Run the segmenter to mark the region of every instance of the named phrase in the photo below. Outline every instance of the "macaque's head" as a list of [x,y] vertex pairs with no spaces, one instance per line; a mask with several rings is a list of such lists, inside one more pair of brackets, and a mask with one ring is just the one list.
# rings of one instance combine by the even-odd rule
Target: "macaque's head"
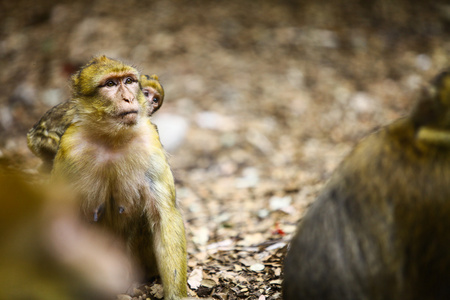
[[141,89],[147,101],[148,108],[147,109],[147,113],[149,116],[156,112],[163,104],[164,96],[164,90],[161,84],[160,85],[159,79],[157,75],[141,75],[140,80]]
[[450,69],[448,69],[440,74],[440,75],[436,77],[433,83],[437,91],[437,100],[438,104],[442,111],[442,124],[445,129],[450,129]]
[[412,113],[412,119],[417,126],[428,126],[435,129],[446,130],[450,130],[450,69],[449,69],[442,72],[433,79],[429,85],[424,88]]
[[139,82],[139,73],[136,69],[117,60],[110,59],[105,56],[101,56],[93,59],[72,76],[72,85],[74,94],[74,98],[81,102],[81,108],[80,113],[86,112],[90,117],[99,120],[106,120],[116,122],[127,125],[133,125],[137,123],[140,113],[144,113],[145,99],[140,89]]

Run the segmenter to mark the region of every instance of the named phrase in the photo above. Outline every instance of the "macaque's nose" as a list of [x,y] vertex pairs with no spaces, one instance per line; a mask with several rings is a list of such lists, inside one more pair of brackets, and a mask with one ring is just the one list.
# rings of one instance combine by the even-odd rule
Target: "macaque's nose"
[[124,88],[122,93],[122,97],[124,101],[128,103],[132,103],[133,102],[135,98],[133,93],[127,89],[125,88]]
[[122,96],[123,100],[128,103],[129,103],[133,102],[134,98],[134,95],[130,93],[124,93]]

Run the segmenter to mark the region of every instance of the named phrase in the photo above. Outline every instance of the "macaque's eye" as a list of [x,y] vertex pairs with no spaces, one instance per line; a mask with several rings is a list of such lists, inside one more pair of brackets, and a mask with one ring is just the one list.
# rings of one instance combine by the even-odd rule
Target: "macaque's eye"
[[112,80],[108,80],[105,84],[105,86],[111,87],[116,85],[116,83]]
[[127,77],[125,80],[125,84],[130,84],[134,82],[132,78],[131,77]]
[[159,101],[160,100],[156,97],[155,97],[151,100],[155,103],[158,103]]
[[147,97],[149,96],[149,92],[148,91],[144,91],[144,96]]

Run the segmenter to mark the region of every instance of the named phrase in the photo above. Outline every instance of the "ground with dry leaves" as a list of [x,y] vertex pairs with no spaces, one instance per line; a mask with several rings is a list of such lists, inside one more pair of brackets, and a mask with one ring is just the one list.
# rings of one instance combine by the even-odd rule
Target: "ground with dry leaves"
[[[155,117],[163,140],[171,155],[170,159],[176,179],[178,197],[185,216],[188,241],[190,296],[220,299],[281,299],[282,260],[296,224],[334,169],[359,139],[377,127],[391,121],[409,110],[420,86],[440,70],[450,65],[450,6],[444,1],[379,1],[336,0],[331,4],[326,1],[157,1],[147,2],[134,0],[123,3],[100,0],[18,2],[0,2],[0,85],[0,156],[13,159],[13,166],[33,175],[40,162],[26,148],[26,132],[48,108],[69,97],[67,79],[70,74],[95,54],[104,54],[131,62],[144,72],[158,74],[166,92],[165,104]],[[134,299],[161,298],[161,286],[156,283],[139,288]]]

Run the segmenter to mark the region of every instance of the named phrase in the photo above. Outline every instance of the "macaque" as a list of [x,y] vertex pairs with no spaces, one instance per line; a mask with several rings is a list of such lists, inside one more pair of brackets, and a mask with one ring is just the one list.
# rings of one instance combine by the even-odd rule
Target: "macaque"
[[418,98],[418,102],[409,115],[392,123],[362,140],[336,170],[322,192],[301,221],[290,245],[284,264],[283,298],[289,300],[315,299],[320,300],[371,299],[443,299],[450,299],[450,71],[445,71],[436,77]]
[[[73,101],[69,100],[53,107],[45,113],[41,119],[30,129],[27,135],[28,145],[29,149],[37,156],[42,159],[43,163],[41,169],[46,172],[50,172],[53,166],[53,161],[56,155],[59,145],[61,137],[69,125],[71,124],[76,113],[76,107]],[[162,105],[164,98],[164,90],[157,75],[141,75],[139,82],[144,95],[148,103],[147,113],[149,117],[158,110]]]
[[[81,222],[69,203],[51,203],[59,199],[51,199],[50,194],[45,193],[37,187],[33,187],[25,183],[25,178],[8,170],[0,165],[0,204],[2,208],[0,212],[0,299],[55,300],[71,300],[88,299],[93,300],[114,299],[115,295],[130,285],[134,277],[133,270],[126,255],[124,248],[117,246],[111,250],[112,243],[118,244],[107,234],[97,229],[88,228],[87,224]],[[67,195],[63,196],[67,201]]]
[[112,233],[126,243],[131,258],[135,260],[148,278],[159,274],[163,283],[165,299],[179,299],[187,295],[187,259],[184,223],[176,201],[174,179],[155,126],[151,123],[148,114],[148,104],[139,84],[139,74],[136,69],[121,62],[104,56],[100,56],[93,59],[72,76],[71,81],[73,96],[74,118],[62,136],[54,162],[52,177],[55,183],[62,181],[70,186],[78,198],[82,218],[87,222],[96,224]]

